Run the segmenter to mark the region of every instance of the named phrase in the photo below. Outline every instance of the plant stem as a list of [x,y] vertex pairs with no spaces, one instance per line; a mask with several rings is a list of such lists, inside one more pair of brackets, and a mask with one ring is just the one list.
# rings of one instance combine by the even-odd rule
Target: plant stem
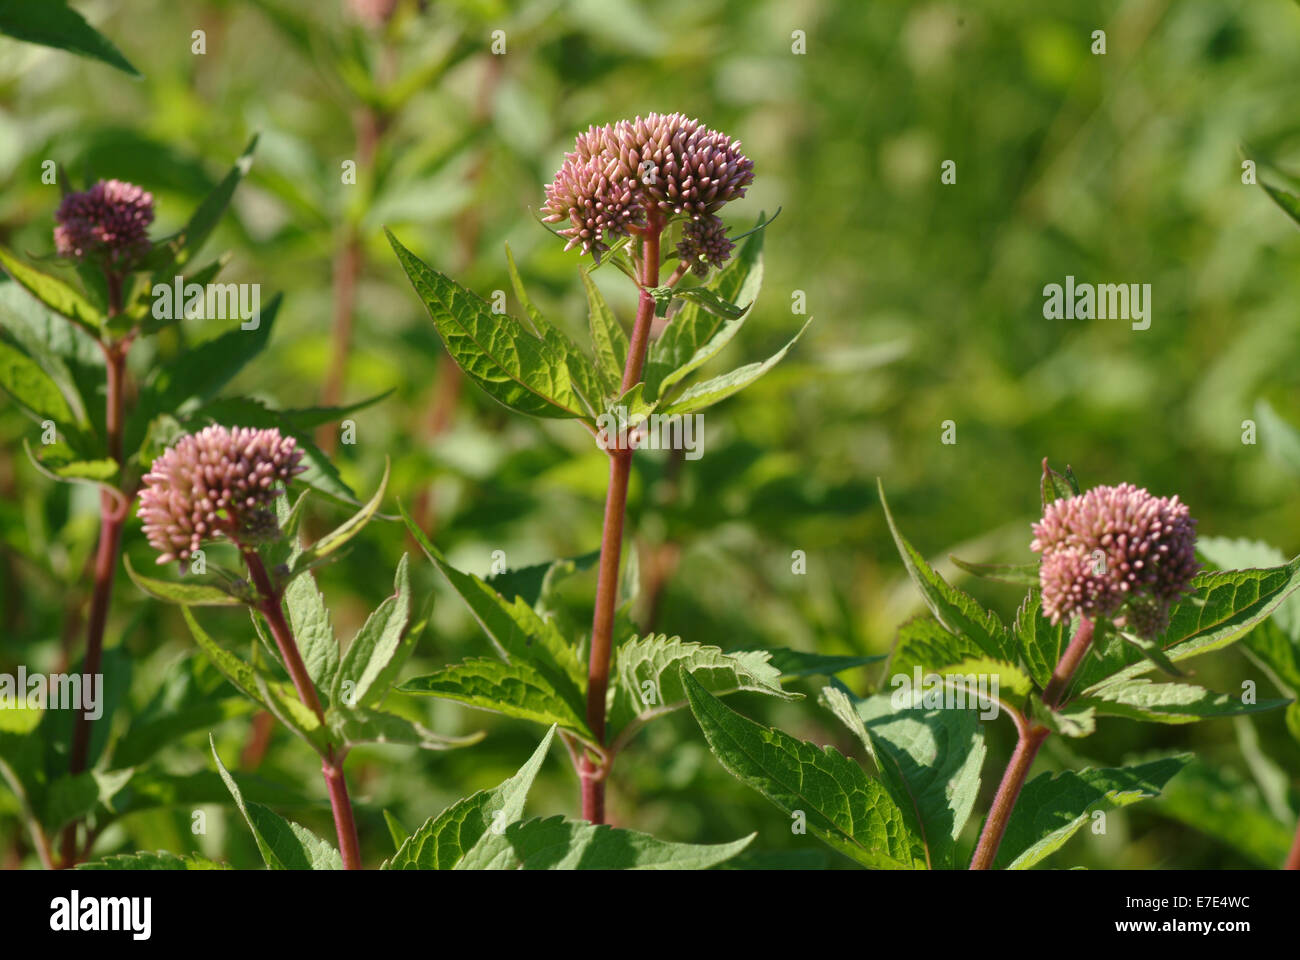
[[[1021,720],[1017,722],[1018,738],[1015,749],[1002,778],[970,865],[971,870],[991,869],[1017,800],[1036,755],[1050,732],[1046,727]],[[1070,682],[1083,659],[1093,639],[1094,623],[1084,616],[1077,632],[1058,663],[1044,693],[1044,702],[1054,709],[1059,707]]]
[[[599,744],[605,744],[606,703],[626,506],[633,448],[611,448],[607,450],[610,458],[610,474],[605,508],[588,671],[587,712],[588,726]],[[657,212],[651,212],[642,236],[641,287],[637,311],[622,381],[624,393],[641,380],[656,303],[649,290],[659,284],[660,237],[664,224]],[[607,770],[598,771],[590,759],[584,755],[579,769],[583,818],[593,823],[603,823],[605,819],[604,795]]]
[[[325,714],[290,627],[283,614],[280,594],[271,582],[260,556],[253,550],[244,550],[243,555],[258,596],[257,608],[267,622],[288,672],[301,701],[315,714],[322,726],[326,726]],[[330,747],[322,756],[322,770],[330,798],[344,869],[361,870],[359,842],[353,813],[343,772],[344,755]]]

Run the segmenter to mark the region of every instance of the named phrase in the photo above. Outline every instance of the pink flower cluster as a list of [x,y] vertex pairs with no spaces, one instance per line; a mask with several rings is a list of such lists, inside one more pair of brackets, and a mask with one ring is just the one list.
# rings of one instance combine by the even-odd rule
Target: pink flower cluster
[[278,493],[277,484],[284,484],[306,468],[300,464],[302,454],[293,438],[282,437],[277,429],[229,428],[214,425],[182,438],[153,462],[150,472],[143,478],[139,509],[147,540],[160,554],[157,562],[186,561],[203,542],[222,536],[244,542],[255,542],[273,535],[278,529],[271,506]]
[[1081,495],[1055,501],[1047,506],[1041,521],[1033,525],[1032,549],[1041,553],[1040,578],[1043,612],[1054,624],[1077,615],[1093,618],[1116,618],[1114,622],[1148,638],[1166,630],[1170,605],[1186,592],[1200,566],[1195,559],[1195,521],[1178,497],[1160,498],[1130,484],[1096,487]]
[[569,240],[566,249],[578,246],[598,259],[617,238],[630,234],[630,228],[645,226],[649,211],[657,211],[664,223],[680,215],[697,222],[714,215],[726,202],[743,196],[753,177],[753,163],[739,151],[740,143],[683,114],[653,114],[590,129],[576,138],[574,151],[569,153],[546,192],[543,220],[554,223],[568,221],[558,232]]
[[153,196],[139,187],[119,180],[100,180],[87,191],[69,193],[63,200],[55,216],[58,225],[54,231],[56,250],[62,256],[77,259],[103,259],[112,269],[122,269],[130,266],[150,249],[147,229],[154,219]]

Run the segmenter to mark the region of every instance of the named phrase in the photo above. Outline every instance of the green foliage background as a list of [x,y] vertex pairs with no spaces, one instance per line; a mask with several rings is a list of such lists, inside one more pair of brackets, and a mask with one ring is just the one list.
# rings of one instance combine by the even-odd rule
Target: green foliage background
[[[1084,486],[1129,481],[1189,502],[1201,534],[1268,539],[1290,556],[1300,551],[1296,470],[1241,432],[1261,399],[1299,422],[1300,235],[1260,189],[1241,183],[1241,151],[1300,173],[1300,122],[1290,95],[1300,50],[1300,9],[1288,1],[876,3],[799,0],[465,0],[412,9],[384,41],[344,17],[339,2],[110,0],[83,10],[143,74],[143,80],[61,52],[0,39],[0,243],[20,252],[47,253],[59,188],[41,183],[42,162],[54,159],[76,177],[121,177],[156,194],[159,235],[178,227],[256,132],[262,135],[252,171],[207,249],[235,252],[224,279],[286,294],[271,344],[232,387],[291,408],[317,404],[330,357],[332,263],[348,223],[360,231],[364,260],[345,401],[395,391],[356,416],[356,440],[335,458],[352,488],[368,494],[392,457],[392,495],[425,508],[425,527],[457,567],[485,575],[497,549],[514,568],[598,546],[605,459],[577,427],[516,417],[470,387],[451,394],[441,345],[381,234],[386,224],[425,260],[485,296],[509,288],[502,245],[509,242],[534,299],[548,317],[581,332],[586,309],[575,257],[533,220],[547,183],[578,130],[639,112],[681,110],[741,139],[757,173],[748,197],[727,211],[736,233],[780,206],[766,237],[764,295],[717,371],[773,353],[798,329],[790,298],[802,290],[815,323],[783,364],[744,394],[708,412],[704,458],[674,468],[662,452],[637,456],[630,505],[644,580],[657,558],[680,554],[654,615],[654,630],[731,649],[778,645],[825,653],[882,653],[919,604],[886,529],[873,481],[882,476],[907,536],[948,575],[947,553],[975,561],[1026,561],[1041,458],[1071,464]],[[21,449],[39,430],[8,402],[0,410],[0,671],[54,669],[69,607],[85,604],[85,565],[96,535],[95,492],[41,478]],[[649,727],[616,767],[610,789],[611,821],[673,840],[720,843],[759,830],[758,848],[808,851],[809,863],[843,864],[714,762],[689,713]],[[538,728],[442,702],[388,703],[449,733],[488,730],[487,740],[465,751],[359,748],[348,763],[367,863],[391,854],[383,808],[412,828],[456,799],[509,777],[537,744]],[[1076,840],[1048,864],[1150,867],[1255,867],[1258,836],[1234,847],[1171,820],[1149,803],[1111,816],[1109,834]],[[1252,777],[1240,719],[1161,728],[1112,719],[1075,754],[1046,751],[1040,765],[1109,765],[1154,751],[1192,749],[1222,777]],[[132,701],[142,705],[193,645],[177,610],[147,600],[121,575],[107,639],[132,666]],[[260,861],[232,806],[210,806],[207,837],[190,833],[190,805],[129,816],[102,838],[98,850],[202,851],[245,867]],[[416,549],[399,523],[378,521],[319,580],[344,639],[390,589],[399,554]],[[1045,321],[1041,288],[1070,274],[1080,281],[1152,283],[1152,328],[1136,333],[1123,321]],[[381,139],[374,180],[343,186],[340,164],[354,158],[359,75],[390,68],[401,77],[428,70]],[[490,651],[462,605],[418,554],[411,565],[417,596],[437,599],[408,675]],[[286,812],[328,836],[328,812],[310,756],[280,730],[259,773],[302,798]],[[740,711],[860,758],[862,749],[812,698],[793,705],[740,694]],[[576,814],[577,786],[563,751],[553,750],[530,796],[530,815]],[[1297,780],[1300,752],[1278,711],[1253,720],[1262,750]],[[1234,648],[1198,663],[1196,681],[1228,691],[1261,673]],[[0,864],[18,866],[25,849],[9,793],[0,791]],[[211,771],[205,735],[192,735],[161,758],[173,771]],[[981,814],[1011,747],[1012,730],[991,725]],[[227,643],[247,639],[243,613],[210,612],[204,624]],[[565,595],[575,623],[588,622],[594,576],[575,577]],[[1009,621],[1017,591],[956,579]],[[597,280],[625,320],[635,303],[621,275],[604,269]],[[247,715],[215,728],[229,766],[248,736]],[[158,349],[217,334],[214,322],[187,323]],[[134,520],[125,547],[139,571],[152,561]],[[861,692],[879,671],[869,667],[842,677]],[[1089,53],[1093,29],[1107,30],[1107,54]],[[957,162],[957,184],[940,185],[942,161]],[[505,30],[506,55],[487,53],[496,29]],[[794,550],[807,553],[807,575],[790,574]],[[202,29],[208,52],[191,54],[191,31]],[[947,419],[956,421],[957,444],[939,442]],[[318,527],[343,515],[318,502]],[[794,30],[806,32],[807,53],[791,53]]]

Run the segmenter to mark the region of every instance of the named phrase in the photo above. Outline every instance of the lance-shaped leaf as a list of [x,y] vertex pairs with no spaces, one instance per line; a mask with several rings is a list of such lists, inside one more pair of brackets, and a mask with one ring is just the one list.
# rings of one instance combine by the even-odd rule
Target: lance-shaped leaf
[[1010,818],[995,860],[997,868],[1028,869],[1061,848],[1090,818],[1094,811],[1115,809],[1158,796],[1165,784],[1193,758],[1189,753],[1126,767],[1045,773],[1031,780],[1023,789]]
[[334,530],[303,550],[296,559],[290,571],[291,578],[306,570],[316,567],[344,546],[364,528],[378,510],[384,495],[389,476],[390,464],[386,457],[385,469],[377,489],[372,498],[351,517]]
[[317,688],[328,689],[338,673],[340,659],[339,644],[332,625],[330,613],[316,584],[314,576],[309,572],[290,581],[284,592],[283,603],[288,613],[291,627],[310,678]]
[[702,845],[664,841],[643,833],[557,817],[512,823],[499,835],[490,832],[459,865],[457,869],[528,870],[695,870],[708,869],[737,855],[753,841],[756,833],[730,843]]
[[764,231],[760,230],[751,234],[732,261],[705,290],[730,303],[743,303],[751,306],[734,319],[726,319],[703,309],[698,303],[689,302],[672,320],[661,336],[651,345],[644,375],[648,396],[659,398],[688,375],[718,354],[734,337],[747,318],[760,291],[763,276],[762,249]]
[[1070,624],[1067,620],[1054,625],[1041,613],[1041,594],[1034,589],[1018,609],[1012,632],[1021,662],[1026,666],[1035,682],[1041,689],[1046,687],[1070,640]]
[[338,851],[309,830],[296,823],[288,821],[261,804],[245,801],[235,780],[224,766],[216,749],[214,740],[210,737],[211,750],[219,772],[252,833],[266,866],[271,869],[308,870],[343,869],[343,864]]
[[803,812],[808,830],[837,851],[867,867],[917,869],[925,867],[925,849],[910,811],[905,813],[880,782],[870,777],[855,763],[830,747],[821,748],[754,722],[732,711],[688,674],[682,678],[691,708],[712,750],[725,769],[787,813]]
[[522,817],[526,797],[549,749],[556,728],[552,726],[536,750],[515,775],[490,790],[482,790],[455,803],[428,821],[401,843],[394,857],[383,865],[383,869],[453,869],[491,829],[501,830]]
[[1290,191],[1260,182],[1260,185],[1277,206],[1298,226],[1300,226],[1300,197]]
[[956,567],[983,579],[1033,588],[1039,586],[1039,563],[1010,564],[1006,563],[978,563],[965,561],[950,554],[949,559]]
[[404,642],[408,635],[407,627],[410,619],[411,593],[407,556],[404,552],[397,567],[393,595],[385,599],[367,619],[348,648],[330,691],[330,701],[360,707],[375,705],[382,700],[411,651],[413,644]]
[[585,721],[585,713],[552,685],[549,679],[528,662],[519,660],[510,663],[486,658],[473,658],[420,677],[409,679],[396,688],[401,692],[434,696],[457,701],[473,707],[547,725],[557,724],[589,741],[595,740]]
[[1080,495],[1080,488],[1070,466],[1068,464],[1064,473],[1059,473],[1051,468],[1046,458],[1043,459],[1040,489],[1043,509],[1053,502],[1058,499],[1067,499]]
[[899,532],[889,508],[882,484],[878,479],[878,489],[882,507],[890,530],[909,575],[936,619],[951,632],[968,638],[986,654],[996,659],[1014,660],[1015,654],[1012,643],[1003,625],[994,613],[985,610],[970,596],[948,584],[927,562],[924,558]]
[[582,268],[581,273],[589,308],[589,324],[596,360],[596,369],[604,389],[604,397],[616,396],[620,391],[629,346],[626,333],[586,268]]
[[170,281],[172,271],[182,269],[195,257],[226,211],[239,184],[251,168],[258,137],[254,135],[222,181],[209,193],[196,209],[187,223],[178,233],[156,244],[145,264],[154,271],[154,280],[162,282]]
[[42,272],[21,260],[9,250],[0,246],[0,266],[21,286],[48,308],[84,328],[93,335],[98,335],[103,322],[103,316],[74,288],[55,276]]
[[226,870],[231,868],[227,865],[216,862],[198,855],[177,855],[164,851],[147,852],[143,851],[132,854],[110,855],[94,861],[78,865],[75,869],[104,871],[109,870],[167,870],[171,871],[210,870]]
[[822,698],[837,716],[855,715],[855,720],[846,720],[851,730],[867,740],[866,744],[897,804],[913,809],[926,848],[929,865],[936,870],[953,867],[956,843],[969,817],[979,791],[981,770],[986,750],[983,729],[976,713],[969,710],[923,709],[917,699],[897,708],[890,695],[883,694],[860,700],[849,695],[846,691],[833,686],[822,689]]
[[70,427],[75,424],[75,417],[57,383],[34,359],[5,341],[0,340],[0,387],[36,420],[52,420],[55,424]]
[[485,734],[481,732],[466,736],[449,736],[436,733],[407,718],[384,711],[363,707],[335,706],[328,711],[326,720],[337,741],[349,747],[367,743],[376,743],[414,746],[428,750],[448,750],[472,745],[482,740]]
[[770,666],[778,670],[782,680],[810,676],[833,677],[840,673],[884,660],[887,655],[854,656],[817,654],[785,648],[769,648],[764,650],[736,651],[731,655],[739,657],[752,653],[768,653]]
[[1245,703],[1241,697],[1212,692],[1196,685],[1185,683],[1156,683],[1147,678],[1133,678],[1105,683],[1095,688],[1086,696],[1073,701],[1074,706],[1094,707],[1098,714],[1175,724],[1193,722],[1206,718],[1259,712],[1286,706],[1290,700],[1266,699]]
[[[752,691],[787,700],[801,699],[802,695],[785,692],[780,683],[781,671],[770,665],[767,651],[749,651],[733,656],[717,648],[660,634],[641,638],[633,637],[617,649],[615,669],[618,679],[609,721],[610,730],[619,731],[636,721],[637,727],[653,718],[686,706],[686,694],[681,685],[682,672],[690,673],[706,690],[718,697],[740,691]],[[626,737],[619,735],[620,744]]]
[[588,569],[599,560],[600,551],[596,550],[576,557],[558,559],[492,574],[487,579],[486,584],[507,600],[519,598],[539,612],[559,580],[578,572]]
[[581,715],[585,714],[586,671],[574,648],[561,634],[552,620],[541,617],[523,598],[516,596],[511,603],[490,586],[474,575],[461,572],[452,566],[399,504],[408,529],[434,565],[452,587],[462,598],[501,656],[511,662],[526,662]]
[[661,412],[667,416],[689,413],[707,408],[739,392],[762,376],[779,362],[801,337],[811,322],[811,317],[784,347],[765,361],[752,363],[712,379],[695,384],[673,400]]
[[[1164,653],[1173,664],[1220,649],[1240,639],[1282,605],[1300,585],[1300,556],[1285,565],[1271,568],[1207,572],[1194,577],[1191,585],[1195,593],[1176,605],[1171,614],[1169,627],[1159,639]],[[1128,644],[1112,644],[1101,660],[1089,659],[1080,670],[1079,686],[1090,687],[1109,680],[1127,679],[1149,671],[1154,665]]]
[[422,299],[449,354],[474,382],[495,399],[511,409],[537,417],[593,419],[593,415],[576,392],[566,359],[557,353],[553,345],[532,334],[508,314],[495,314],[485,301],[447,277],[427,266],[386,230],[389,240],[418,296]]
[[55,48],[105,63],[135,77],[142,76],[110,40],[90,26],[83,17],[63,0],[44,0],[34,3],[27,0],[0,0],[0,32],[23,41]]
[[129,577],[136,586],[156,599],[186,606],[234,606],[243,605],[246,601],[218,585],[169,581],[146,577],[135,572],[129,556],[123,556],[124,564]]

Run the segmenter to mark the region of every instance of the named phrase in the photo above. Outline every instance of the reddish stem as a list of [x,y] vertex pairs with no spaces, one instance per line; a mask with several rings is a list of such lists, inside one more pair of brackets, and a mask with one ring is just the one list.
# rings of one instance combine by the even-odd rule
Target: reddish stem
[[[587,724],[599,744],[605,742],[606,703],[626,506],[633,450],[616,447],[610,442],[610,476],[605,507],[588,673]],[[657,213],[652,213],[642,235],[640,296],[621,387],[624,393],[641,380],[656,301],[648,291],[659,283],[660,237],[664,225]],[[594,823],[603,823],[605,818],[604,790],[608,769],[598,770],[589,758],[584,756],[579,769],[583,818]]]
[[[302,659],[292,631],[283,614],[280,592],[276,590],[259,555],[253,550],[244,550],[243,555],[258,596],[257,608],[267,622],[288,672],[301,701],[315,714],[322,726],[326,725],[325,715],[313,683]],[[330,798],[344,869],[361,870],[359,843],[352,809],[343,772],[345,753],[338,753],[331,747],[322,756],[322,770]]]
[[[970,865],[971,870],[991,869],[1017,800],[1038,751],[1050,732],[1048,728],[1030,723],[1017,723],[1018,733],[1017,744],[1002,778]],[[1060,706],[1070,682],[1086,654],[1094,635],[1094,623],[1086,617],[1081,619],[1079,628],[1057,665],[1044,692],[1044,702],[1054,710]]]
[[1300,823],[1298,823],[1296,835],[1292,847],[1282,869],[1293,870],[1300,870]]

